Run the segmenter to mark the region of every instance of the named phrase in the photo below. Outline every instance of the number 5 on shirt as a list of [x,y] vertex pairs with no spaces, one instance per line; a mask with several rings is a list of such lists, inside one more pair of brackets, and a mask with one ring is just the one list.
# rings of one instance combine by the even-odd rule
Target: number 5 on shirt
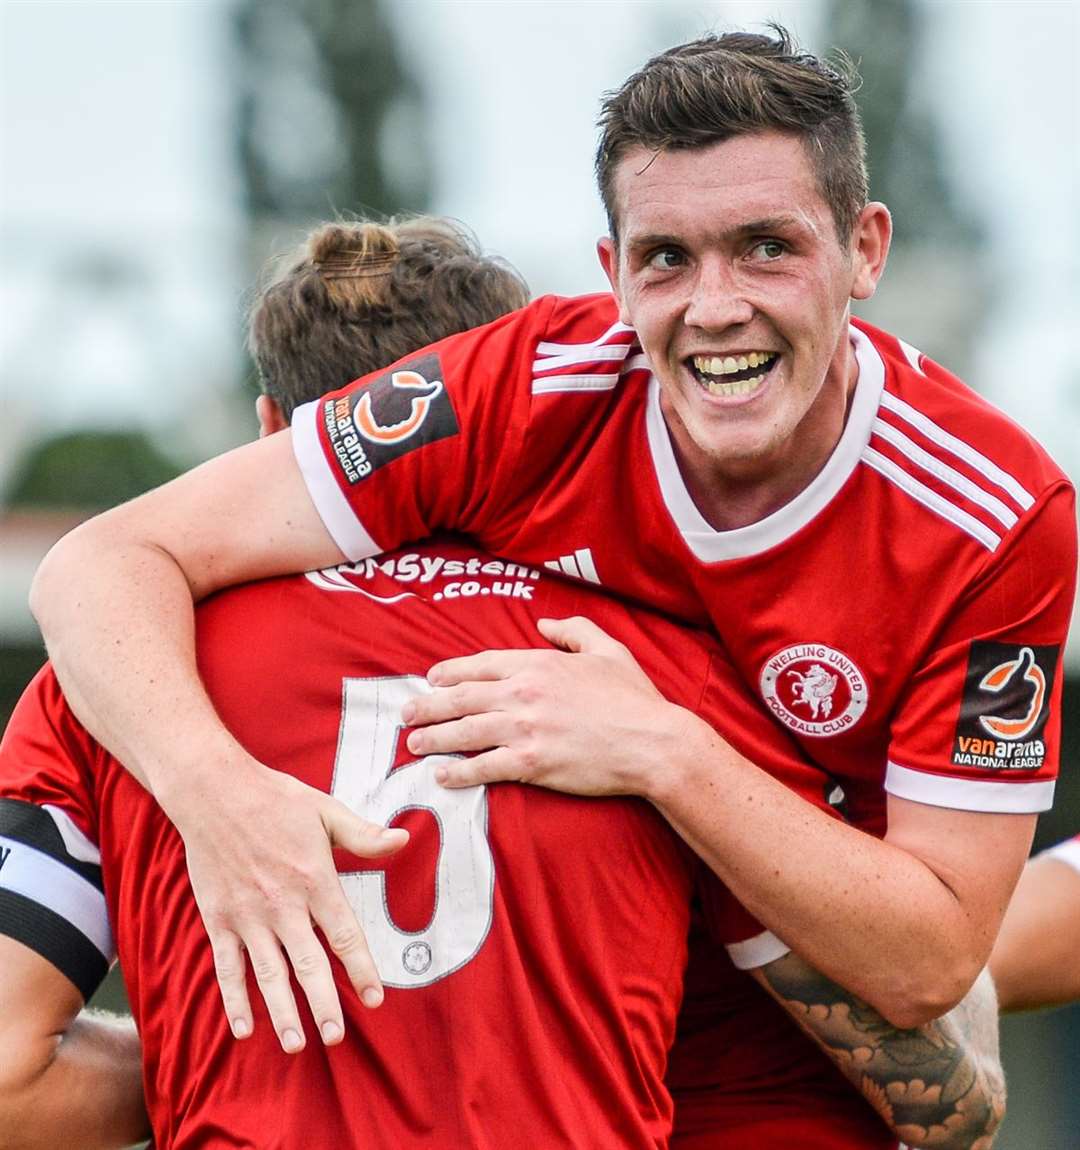
[[427,986],[467,964],[479,951],[491,926],[494,894],[494,861],[487,837],[488,803],[485,786],[450,791],[435,783],[434,770],[446,756],[428,756],[391,770],[401,731],[401,709],[407,701],[432,689],[419,675],[384,678],[345,679],[343,711],[331,793],[363,817],[385,825],[407,809],[429,810],[438,825],[441,840],[435,876],[435,910],[428,925],[418,932],[404,931],[392,920],[386,898],[386,875],[381,871],[342,873],[342,885],[366,934],[368,945],[384,985],[400,989]]

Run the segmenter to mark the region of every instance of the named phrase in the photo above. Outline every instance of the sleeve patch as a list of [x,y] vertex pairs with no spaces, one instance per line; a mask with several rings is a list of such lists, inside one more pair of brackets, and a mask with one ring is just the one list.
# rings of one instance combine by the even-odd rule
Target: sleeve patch
[[952,749],[952,765],[983,770],[1040,770],[1046,760],[1046,746],[1043,735],[1050,713],[1050,705],[1060,648],[1056,646],[1026,646],[986,641],[976,641],[971,644],[961,706]]
[[342,395],[320,400],[320,416],[330,448],[343,475],[350,485],[356,484],[381,467],[418,448],[458,434],[459,425],[444,384],[442,366],[437,354],[428,354],[375,377],[369,382]]

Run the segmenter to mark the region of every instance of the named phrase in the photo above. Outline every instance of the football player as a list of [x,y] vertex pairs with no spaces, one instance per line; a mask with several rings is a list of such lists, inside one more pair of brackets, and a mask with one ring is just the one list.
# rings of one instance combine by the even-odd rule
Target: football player
[[[6,974],[0,1016],[13,1056],[0,1083],[0,1112],[19,1145],[122,1144],[144,1133],[137,1042],[131,1029],[74,1014],[119,950],[146,1048],[146,1095],[156,1137],[173,1145],[195,1144],[217,1131],[242,1144],[265,1145],[269,1106],[282,1144],[316,1135],[371,1145],[496,1144],[509,1123],[525,1123],[541,1143],[661,1145],[670,1122],[670,1102],[660,1080],[678,996],[691,883],[704,893],[712,938],[741,941],[747,922],[646,808],[631,800],[592,804],[511,789],[452,793],[434,785],[428,763],[407,761],[398,743],[397,707],[425,687],[414,672],[456,648],[534,642],[537,616],[585,610],[624,637],[667,692],[714,720],[743,751],[820,806],[829,787],[757,709],[712,640],[542,571],[496,560],[460,544],[445,543],[216,597],[198,616],[201,670],[221,713],[251,748],[296,776],[386,821],[408,808],[438,821],[442,840],[422,818],[408,852],[380,873],[357,863],[345,881],[393,994],[374,1025],[348,997],[350,1041],[340,1053],[279,1068],[266,1034],[237,1052],[213,1000],[213,966],[201,935],[179,840],[150,799],[80,727],[46,668],[23,699],[0,751],[0,943]],[[356,365],[394,356],[395,341],[415,340],[415,314],[439,328],[437,305],[418,311],[424,292],[434,292],[465,323],[524,289],[506,267],[482,259],[445,223],[417,221],[386,229],[326,228],[298,264],[267,290],[253,317],[252,347],[267,393],[257,403],[263,434],[279,429],[295,400]],[[916,1034],[898,1033],[791,954],[764,965],[759,976],[876,1106],[891,1090],[909,1093],[913,1043],[929,1056],[913,1068],[923,1083],[967,1080],[946,1099],[881,1109],[904,1132],[948,1124],[953,1138],[991,1129],[1000,1116],[1001,1085],[992,1042],[974,1039],[959,1015]],[[803,1146],[890,1147],[897,1141],[814,1050],[787,1031],[772,1035],[786,1075],[782,1093],[763,1054],[778,1011],[722,958],[709,969],[709,992],[729,1000],[708,1064],[728,1088],[710,1107],[711,1145],[787,1145],[794,1129]],[[396,840],[368,826],[351,843],[353,854],[383,854]],[[733,1106],[732,1085],[752,1048],[757,1091]],[[500,1038],[507,1016],[516,1019],[512,1044]],[[854,1041],[865,1052],[856,1067],[847,1054]],[[344,955],[353,977],[366,959]],[[992,995],[977,1008],[992,1023]]]
[[[884,268],[892,228],[886,206],[868,200],[862,136],[849,79],[776,34],[707,37],[654,58],[605,102],[598,168],[612,233],[599,248],[614,294],[571,300],[547,297],[481,330],[453,337],[295,413],[291,433],[237,450],[79,528],[54,548],[37,575],[32,599],[69,701],[90,732],[144,777],[180,832],[217,957],[228,1016],[251,1027],[243,966],[315,968],[316,928],[356,946],[357,925],[326,917],[338,880],[328,864],[315,879],[300,860],[325,857],[320,800],[298,801],[223,726],[195,673],[191,602],[238,581],[368,557],[439,530],[460,530],[506,560],[556,568],[715,631],[761,704],[845,790],[853,826],[812,808],[702,722],[662,699],[630,659],[611,656],[594,630],[563,622],[544,634],[570,651],[497,652],[434,667],[429,681],[447,690],[406,704],[414,755],[494,749],[438,768],[447,786],[507,777],[589,794],[633,793],[651,801],[763,925],[758,944],[736,952],[742,965],[758,965],[785,945],[901,1028],[916,1026],[957,1004],[984,966],[1031,841],[1035,814],[1051,803],[1058,752],[1059,657],[1073,596],[1076,542],[1069,480],[1028,436],[941,367],[899,338],[850,319],[850,301],[871,295]],[[280,976],[262,987],[280,1037],[301,1025]],[[321,973],[307,987],[319,1024],[339,1018],[332,980]],[[240,890],[279,892],[258,914]]]

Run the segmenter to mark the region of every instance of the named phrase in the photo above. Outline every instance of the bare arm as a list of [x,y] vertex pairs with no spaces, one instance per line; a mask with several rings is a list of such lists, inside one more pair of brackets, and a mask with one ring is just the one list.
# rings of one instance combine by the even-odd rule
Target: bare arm
[[489,652],[439,665],[431,674],[444,691],[414,701],[406,711],[406,722],[437,725],[412,732],[409,749],[420,755],[498,748],[444,765],[438,775],[450,786],[510,778],[581,794],[628,793],[648,798],[754,916],[821,972],[851,990],[900,1028],[914,1027],[943,1014],[960,1001],[986,963],[1004,910],[1030,845],[1035,816],[968,813],[889,798],[889,834],[884,842],[835,820],[741,756],[699,717],[664,700],[622,647],[583,619],[544,624],[546,637],[565,646],[567,622],[593,645],[588,652]]
[[[267,771],[242,748],[220,722],[198,678],[195,664],[193,601],[243,580],[308,569],[340,561],[342,555],[323,527],[292,455],[290,433],[281,433],[236,450],[81,526],[53,547],[35,578],[31,600],[68,703],[89,732],[149,788],[184,838],[194,892],[209,934],[228,1018],[237,1036],[250,1034],[254,1023],[244,979],[246,952],[284,1049],[299,1050],[305,1042],[282,950],[297,974],[325,1042],[341,1041],[342,1012],[326,956],[311,924],[319,927],[367,1005],[378,1005],[383,995],[363,934],[335,876],[330,841],[364,857],[388,853],[405,842],[406,834],[374,827],[334,800],[283,775]],[[267,850],[267,826],[273,826],[273,850]]]
[[93,1150],[128,1146],[149,1136],[149,1126],[143,1101],[140,1045],[132,1021],[81,1011],[82,999],[74,985],[43,957],[13,939],[0,936],[0,1051],[0,1150],[52,1150],[61,1145]]
[[1005,1111],[1005,1083],[998,1050],[997,1007],[992,979],[984,971],[963,1001],[946,1016],[912,1029],[895,1028],[864,1002],[821,975],[793,953],[752,972],[753,977],[790,1013],[801,1028],[816,1042],[911,1150],[988,1150]]
[[1080,873],[1067,863],[1048,855],[1035,857],[1026,867],[1006,915],[991,958],[990,966],[1003,1012],[1058,1005],[1080,999]]

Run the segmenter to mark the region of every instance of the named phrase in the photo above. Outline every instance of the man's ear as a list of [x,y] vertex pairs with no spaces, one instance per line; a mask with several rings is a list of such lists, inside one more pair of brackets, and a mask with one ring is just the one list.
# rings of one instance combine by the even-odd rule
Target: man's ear
[[597,241],[597,255],[619,307],[619,319],[621,323],[630,324],[619,286],[619,275],[618,252],[614,241],[609,236],[604,236]]
[[285,417],[278,403],[268,395],[262,394],[256,398],[256,413],[259,425],[259,438],[263,438],[279,431],[283,430],[289,426],[289,422]]
[[853,299],[868,299],[874,294],[879,280],[884,271],[891,241],[892,225],[890,213],[884,203],[872,202],[864,207],[856,223],[852,237],[854,273],[851,295]]

